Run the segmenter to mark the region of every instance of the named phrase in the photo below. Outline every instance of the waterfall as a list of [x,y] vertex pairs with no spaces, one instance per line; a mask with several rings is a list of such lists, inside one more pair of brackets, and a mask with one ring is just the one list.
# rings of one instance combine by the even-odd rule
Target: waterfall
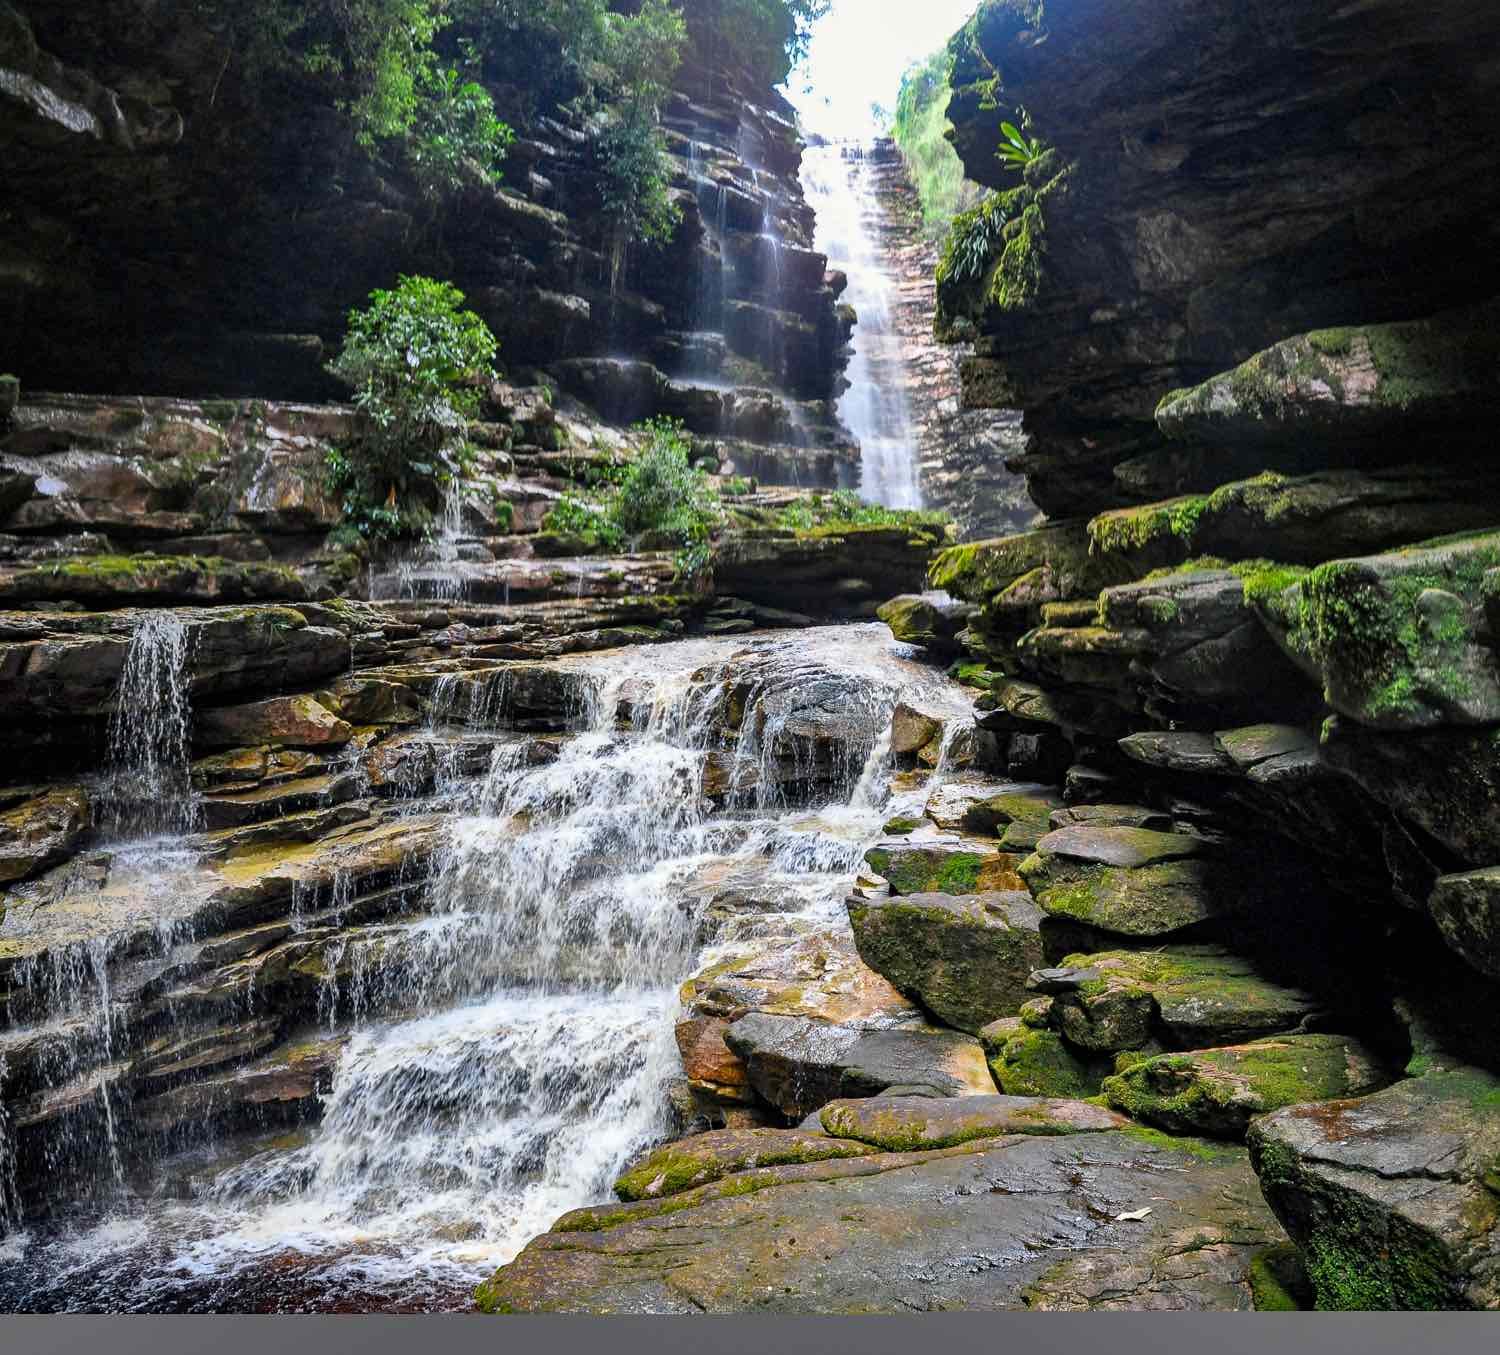
[[197,817],[190,777],[191,708],[189,690],[189,632],[182,619],[167,612],[145,613],[134,627],[115,694],[110,722],[107,786],[111,830],[116,838],[169,836],[190,831]]
[[[342,1042],[320,1125],[303,1133],[194,1145],[192,1191],[132,1195],[134,1161],[104,1220],[30,1244],[0,1288],[0,1298],[118,1308],[232,1307],[272,1293],[317,1309],[365,1292],[382,1306],[463,1306],[476,1283],[569,1209],[610,1198],[612,1183],[638,1152],[675,1132],[670,1087],[682,1070],[674,1036],[681,983],[705,963],[705,949],[847,924],[842,905],[852,873],[881,828],[891,712],[912,686],[941,681],[902,658],[881,626],[802,632],[794,638],[688,640],[567,660],[577,713],[549,759],[534,758],[535,741],[506,733],[513,677],[509,670],[447,674],[432,693],[431,740],[489,739],[494,745],[486,774],[464,780],[455,761],[423,806],[448,812],[443,839],[419,912],[340,936],[317,1002],[315,1037]],[[710,916],[725,879],[747,875],[780,909]],[[103,1024],[90,1048],[107,1073],[113,1053],[108,987],[95,975]],[[111,1126],[105,1125],[95,1156],[105,1177],[116,1173]],[[337,880],[331,897],[302,901],[325,924],[340,901]],[[0,1209],[4,1209],[5,1126],[0,1124]]]
[[879,214],[862,145],[832,144],[807,149],[801,173],[805,197],[817,214],[815,248],[829,257],[829,269],[843,271],[850,281],[843,299],[856,310],[858,322],[851,340],[852,354],[846,375],[849,385],[838,406],[838,415],[861,445],[862,498],[893,508],[921,507],[914,436],[906,392],[910,377],[899,336],[892,330],[893,286],[881,263],[871,223]]

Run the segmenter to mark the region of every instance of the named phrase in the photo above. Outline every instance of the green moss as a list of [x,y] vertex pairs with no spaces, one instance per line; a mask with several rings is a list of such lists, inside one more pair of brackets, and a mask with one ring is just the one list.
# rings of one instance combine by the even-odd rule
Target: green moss
[[1113,510],[1095,517],[1088,524],[1091,552],[1102,554],[1139,555],[1153,551],[1189,551],[1200,520],[1209,507],[1209,496],[1190,495],[1137,508]]
[[917,818],[901,817],[895,817],[885,823],[882,830],[886,835],[895,836],[903,836],[908,835],[923,825],[923,820]]
[[1083,1099],[1096,1095],[1100,1089],[1103,1069],[1097,1064],[1084,1061],[1072,1052],[1058,1034],[1052,1031],[1026,1028],[1008,1040],[989,1062],[996,1083],[1006,1095],[1045,1096]]
[[1248,604],[1265,604],[1305,578],[1309,572],[1304,566],[1284,565],[1265,560],[1250,560],[1229,565],[1229,570],[1242,580],[1244,598]]
[[1254,1309],[1259,1312],[1282,1312],[1303,1311],[1307,1306],[1297,1294],[1305,1281],[1300,1255],[1295,1247],[1283,1245],[1260,1252],[1251,1261],[1249,1273]]
[[1186,1153],[1201,1161],[1212,1163],[1223,1163],[1241,1160],[1241,1150],[1233,1146],[1215,1143],[1205,1139],[1190,1136],[1175,1137],[1143,1125],[1132,1124],[1125,1127],[1121,1132],[1161,1150]]
[[203,403],[201,408],[205,416],[215,422],[223,424],[231,423],[239,416],[239,407],[237,402],[229,400],[210,400]]

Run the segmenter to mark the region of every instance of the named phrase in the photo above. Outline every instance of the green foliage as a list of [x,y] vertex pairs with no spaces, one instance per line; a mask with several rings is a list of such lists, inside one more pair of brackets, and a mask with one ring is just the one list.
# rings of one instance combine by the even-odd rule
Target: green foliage
[[771,85],[783,84],[793,67],[805,57],[813,25],[828,13],[831,0],[695,0],[688,8],[688,20],[695,39],[710,57],[741,65],[757,78]]
[[1041,157],[1045,150],[1040,140],[1028,137],[1011,122],[1002,122],[1001,127],[1005,139],[996,155],[1009,167],[1021,171]]
[[[225,69],[236,64],[247,88],[260,91],[278,75],[321,81],[349,120],[356,143],[372,154],[388,148],[407,160],[420,185],[436,195],[461,185],[463,166],[472,164],[483,177],[493,177],[513,134],[495,114],[493,101],[483,86],[441,61],[438,39],[452,21],[450,0],[206,0],[197,0],[198,13],[217,31],[226,46]],[[455,52],[471,64],[478,55],[472,44],[459,42]]]
[[795,531],[834,531],[841,528],[892,527],[915,531],[928,531],[942,528],[949,520],[939,511],[894,509],[864,501],[852,490],[839,490],[828,493],[815,493],[783,508],[775,515],[774,526]]
[[479,383],[490,376],[497,345],[487,326],[474,312],[461,309],[463,294],[449,284],[420,276],[401,276],[396,290],[374,290],[367,309],[351,311],[344,344],[328,370],[354,387],[354,401],[362,416],[363,435],[356,447],[331,454],[327,469],[330,486],[343,502],[346,520],[363,536],[380,540],[415,534],[431,525],[431,502],[441,487],[462,476],[467,449],[459,438],[482,398]]
[[1004,229],[1008,219],[1003,195],[991,195],[976,207],[954,219],[940,258],[936,276],[940,284],[947,282],[963,283],[981,279],[1001,252],[1004,242]]
[[704,472],[691,464],[691,445],[679,422],[657,418],[642,425],[649,438],[645,451],[629,468],[620,485],[612,507],[615,519],[626,536],[667,541],[677,546],[679,574],[690,579],[708,562],[711,531],[721,518],[721,511]]
[[467,170],[474,170],[482,180],[493,181],[499,165],[514,137],[512,129],[495,115],[493,101],[484,87],[472,80],[462,80],[457,70],[443,67],[424,79],[422,112],[410,132],[405,147],[406,157],[415,177],[431,197],[463,188]]
[[948,136],[947,108],[951,98],[952,53],[946,47],[923,62],[914,63],[904,74],[892,124],[892,134],[902,152],[921,204],[925,229],[934,238],[941,236],[959,213],[972,209],[982,190],[966,179],[962,163]]
[[[683,216],[669,194],[671,170],[664,138],[652,119],[635,115],[607,129],[596,138],[593,148],[594,163],[599,173],[603,215],[613,225],[617,241],[669,242]],[[616,254],[616,281],[624,256]]]
[[679,576],[688,580],[698,574],[709,560],[712,532],[722,519],[722,511],[705,473],[691,464],[691,445],[679,422],[658,418],[638,425],[648,438],[639,458],[628,465],[605,497],[594,503],[567,496],[544,519],[544,530],[578,536],[595,549],[612,552],[629,545],[655,549],[675,549]]
[[625,544],[624,534],[606,507],[571,496],[564,496],[542,521],[543,531],[579,537],[589,549],[607,553],[623,549]]

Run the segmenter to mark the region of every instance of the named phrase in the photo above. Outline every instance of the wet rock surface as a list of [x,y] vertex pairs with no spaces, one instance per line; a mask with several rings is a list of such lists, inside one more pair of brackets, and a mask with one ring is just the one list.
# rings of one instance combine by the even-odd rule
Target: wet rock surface
[[[833,1313],[1052,1308],[1249,1309],[1251,1255],[1280,1236],[1238,1150],[1217,1150],[1208,1157],[1118,1132],[1010,1138],[929,1153],[891,1153],[830,1167],[779,1168],[745,1178],[743,1192],[721,1198],[678,1197],[678,1210],[656,1217],[569,1216],[563,1229],[538,1239],[480,1290],[480,1307],[496,1312],[750,1312]],[[981,1271],[954,1261],[978,1255],[989,1259]],[[907,1240],[897,1249],[889,1244],[894,1231]]]

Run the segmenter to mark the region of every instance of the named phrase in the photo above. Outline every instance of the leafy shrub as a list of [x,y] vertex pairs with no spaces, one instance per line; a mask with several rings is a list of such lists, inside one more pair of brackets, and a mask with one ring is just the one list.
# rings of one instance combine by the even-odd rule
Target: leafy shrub
[[607,553],[623,549],[625,542],[624,534],[609,512],[608,506],[591,503],[571,496],[565,496],[546,514],[542,524],[544,531],[579,537],[592,549]]
[[514,135],[513,130],[496,116],[491,95],[474,80],[462,80],[457,69],[440,68],[425,81],[423,107],[405,145],[405,155],[416,179],[431,197],[463,188],[467,171],[475,171],[482,180],[493,181]]
[[[671,239],[683,215],[670,195],[671,168],[662,134],[652,121],[633,117],[603,131],[593,144],[593,161],[600,175],[604,217],[613,225],[617,241],[665,242]],[[623,255],[616,257],[616,283]]]
[[344,344],[328,370],[354,387],[354,402],[362,417],[362,435],[355,446],[331,455],[328,468],[329,485],[343,500],[345,517],[363,536],[380,539],[416,534],[431,525],[431,507],[441,488],[464,474],[466,447],[460,437],[483,396],[478,383],[489,377],[498,344],[480,316],[461,308],[465,296],[450,284],[422,276],[401,276],[395,290],[374,290],[367,309],[351,311]]
[[678,421],[657,418],[638,425],[648,439],[639,457],[624,469],[618,483],[603,501],[593,503],[567,496],[546,516],[544,529],[577,535],[604,551],[619,550],[628,545],[652,549],[675,549],[679,576],[692,579],[708,562],[713,531],[723,514],[705,473],[691,464],[691,444]]

